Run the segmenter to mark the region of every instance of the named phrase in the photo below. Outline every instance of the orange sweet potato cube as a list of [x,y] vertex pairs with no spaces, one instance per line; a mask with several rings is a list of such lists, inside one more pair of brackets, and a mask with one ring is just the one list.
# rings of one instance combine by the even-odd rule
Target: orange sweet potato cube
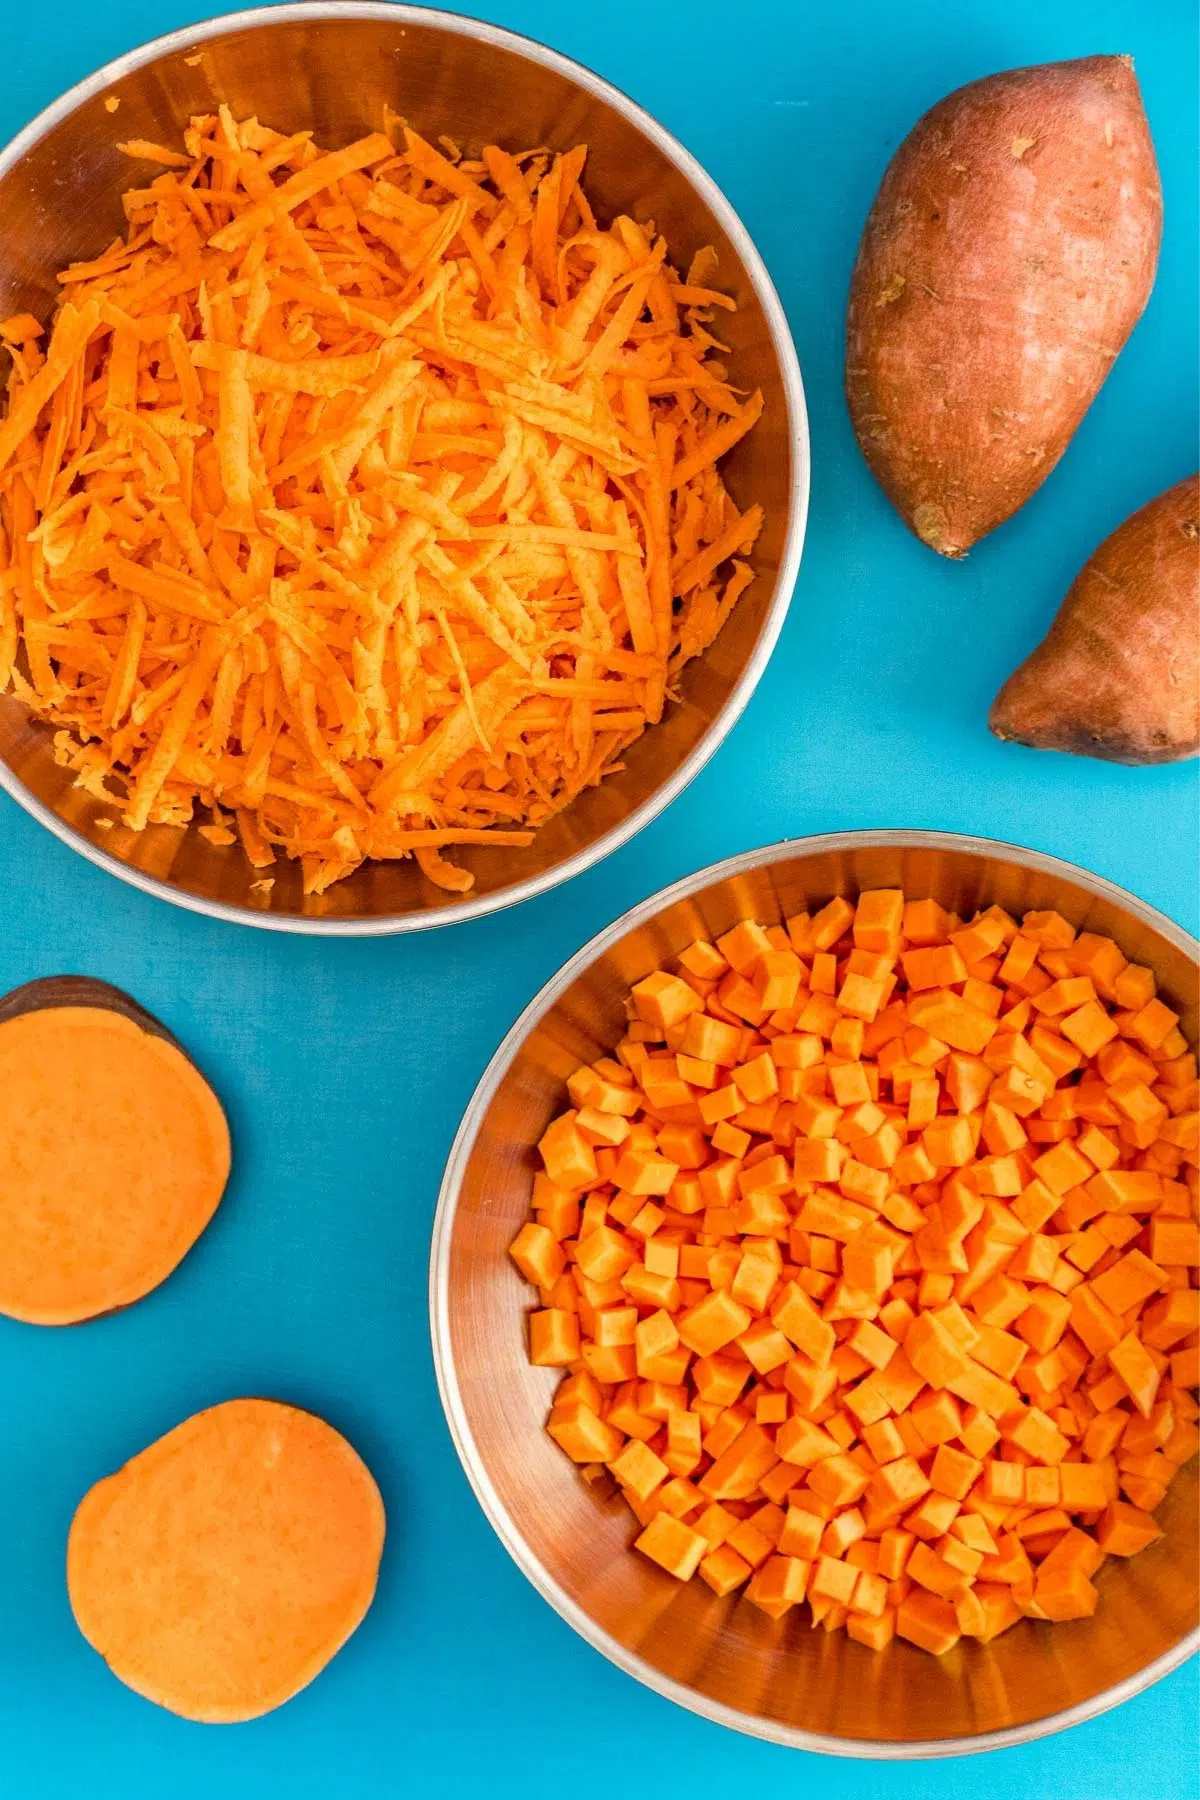
[[698,1573],[715,1594],[722,1597],[732,1592],[749,1580],[753,1572],[750,1564],[728,1545],[724,1544],[702,1557],[698,1565]]
[[1106,1506],[1096,1526],[1096,1542],[1104,1553],[1127,1557],[1134,1555],[1163,1535],[1163,1531],[1150,1514],[1124,1501],[1114,1500]]
[[780,1330],[765,1320],[758,1320],[751,1324],[736,1340],[739,1347],[749,1360],[758,1375],[764,1376],[787,1363],[792,1355],[791,1345]]
[[1069,1447],[1069,1441],[1044,1411],[1036,1407],[1029,1407],[1019,1412],[1008,1415],[1001,1420],[1001,1430],[1004,1438],[1035,1461],[1044,1464],[1058,1464],[1063,1460]]
[[859,1579],[859,1571],[849,1564],[828,1555],[821,1555],[812,1566],[808,1585],[810,1596],[814,1598],[827,1598],[838,1604],[848,1605]]
[[772,1612],[773,1616],[780,1616],[778,1609],[790,1608],[804,1599],[809,1578],[810,1566],[808,1562],[791,1556],[778,1554],[769,1557],[756,1574],[747,1591],[747,1598]]
[[988,1462],[985,1472],[985,1492],[988,1499],[1007,1505],[1020,1505],[1024,1499],[1024,1468],[1020,1463],[1003,1461],[996,1459]]
[[953,1376],[962,1373],[966,1368],[968,1359],[962,1348],[951,1335],[941,1320],[927,1312],[918,1314],[909,1327],[904,1340],[904,1350],[914,1370],[934,1387],[946,1387]]
[[882,1531],[879,1541],[879,1553],[878,1572],[885,1580],[896,1580],[904,1574],[909,1554],[917,1541],[913,1533],[897,1527],[889,1527]]
[[999,1440],[999,1429],[989,1415],[976,1406],[968,1406],[964,1414],[964,1424],[959,1436],[960,1441],[969,1454],[982,1460]]
[[577,1401],[553,1408],[546,1427],[549,1434],[571,1459],[579,1463],[608,1462],[618,1455],[624,1442],[621,1432],[598,1416],[592,1409]]
[[937,1449],[930,1470],[930,1481],[935,1492],[962,1502],[970,1491],[981,1470],[982,1464],[975,1458],[955,1449],[947,1443],[942,1443]]
[[1162,1372],[1152,1353],[1147,1349],[1135,1332],[1130,1331],[1109,1353],[1109,1361],[1112,1368],[1125,1384],[1136,1407],[1143,1418],[1148,1418],[1152,1411]]
[[1108,1503],[1109,1496],[1103,1471],[1091,1462],[1064,1462],[1059,1466],[1060,1494],[1058,1503],[1064,1510],[1087,1512],[1103,1510]]
[[804,968],[795,952],[790,950],[769,950],[762,953],[752,970],[752,983],[760,1003],[766,1010],[773,1013],[794,1006],[802,984]]
[[716,948],[733,970],[740,974],[748,974],[761,956],[773,947],[765,927],[753,920],[744,919],[716,939]]
[[835,1056],[842,1057],[851,1062],[857,1062],[862,1059],[865,1040],[866,1025],[862,1020],[847,1016],[841,1016],[833,1028],[831,1039],[831,1048]]
[[913,996],[908,1003],[910,1021],[953,1049],[977,1056],[985,1049],[998,1029],[997,1020],[976,1008],[947,988]]
[[738,1025],[714,1017],[707,1013],[694,1013],[687,1019],[678,1049],[687,1055],[722,1068],[731,1068],[740,1058],[743,1034]]
[[591,1315],[592,1335],[594,1343],[600,1348],[610,1348],[634,1344],[638,1319],[637,1306],[615,1306],[594,1309]]
[[613,1184],[623,1191],[640,1196],[664,1195],[668,1193],[678,1171],[677,1166],[652,1153],[637,1149],[627,1149],[620,1158],[613,1173]]
[[1100,1002],[1092,999],[1060,1020],[1063,1036],[1087,1057],[1094,1057],[1103,1046],[1117,1037],[1118,1029]]
[[904,953],[901,960],[905,978],[912,992],[948,987],[962,983],[967,979],[967,969],[959,950],[952,944],[916,948]]
[[853,922],[854,910],[844,898],[837,896],[812,917],[809,930],[812,945],[815,951],[828,951],[849,929]]
[[527,1282],[542,1288],[552,1288],[566,1266],[566,1257],[561,1245],[547,1226],[531,1221],[524,1224],[511,1244],[509,1253]]
[[752,1495],[762,1477],[780,1460],[774,1443],[765,1428],[749,1421],[729,1446],[700,1478],[698,1485],[709,1498],[723,1501],[745,1499]]
[[873,1021],[885,999],[886,981],[871,978],[855,971],[850,971],[846,975],[838,992],[836,1004],[839,1011],[866,1022]]
[[637,1018],[666,1029],[678,1024],[690,1014],[702,1010],[703,1003],[693,989],[681,978],[662,971],[657,970],[632,986],[630,992]]
[[588,1370],[602,1383],[615,1384],[634,1378],[637,1373],[636,1353],[633,1346],[605,1346],[584,1342],[581,1346],[581,1359]]
[[611,1472],[621,1484],[643,1502],[669,1478],[670,1472],[666,1464],[646,1443],[631,1439],[608,1465]]
[[896,1616],[896,1633],[933,1655],[942,1655],[954,1647],[961,1635],[954,1609],[946,1600],[917,1586],[899,1605]]
[[1095,1277],[1090,1284],[1094,1296],[1114,1313],[1123,1314],[1140,1305],[1166,1284],[1166,1272],[1137,1249],[1129,1252],[1105,1272]]
[[884,1513],[897,1513],[920,1500],[929,1490],[930,1484],[914,1456],[906,1455],[880,1468],[870,1481],[867,1492],[868,1503]]
[[1090,1178],[1094,1172],[1093,1166],[1070,1140],[1063,1140],[1041,1155],[1033,1163],[1034,1175],[1058,1197]]
[[1060,1507],[1061,1485],[1058,1467],[1031,1465],[1025,1468],[1025,1504],[1042,1512]]
[[819,1514],[793,1504],[788,1507],[784,1528],[777,1545],[781,1554],[806,1561],[812,1561],[817,1555],[825,1524]]
[[889,1603],[881,1615],[877,1617],[854,1611],[848,1616],[845,1628],[849,1637],[875,1651],[883,1650],[891,1641],[895,1634],[896,1609]]
[[936,1168],[956,1168],[966,1166],[972,1159],[975,1147],[970,1122],[966,1116],[941,1116],[922,1131],[921,1138],[922,1147]]
[[809,1487],[820,1497],[836,1507],[852,1506],[866,1491],[871,1477],[849,1455],[839,1454],[822,1460],[813,1467],[808,1478]]
[[700,980],[719,980],[728,968],[726,960],[713,944],[703,939],[697,939],[679,954],[678,960],[681,966]]
[[758,1528],[752,1519],[748,1518],[737,1522],[728,1534],[727,1543],[755,1569],[761,1566],[772,1553],[772,1542],[770,1537]]
[[837,1372],[830,1366],[819,1366],[802,1352],[798,1352],[791,1360],[784,1371],[784,1386],[792,1397],[799,1413],[807,1417],[823,1406],[837,1386]]
[[853,920],[853,939],[856,949],[891,956],[896,954],[901,933],[904,909],[904,894],[897,888],[863,891],[858,897]]
[[784,1288],[771,1312],[772,1321],[792,1343],[820,1367],[827,1366],[836,1341],[833,1329],[821,1316],[806,1293],[794,1282],[789,1282]]
[[[847,1284],[855,1290],[881,1298],[891,1281],[896,1245],[885,1237],[872,1238],[865,1230],[856,1233],[846,1245],[842,1253],[842,1273]],[[877,1347],[877,1355],[867,1359],[874,1361],[877,1367],[885,1366],[888,1356]],[[883,1362],[877,1360],[878,1355],[883,1355]]]
[[1191,1219],[1156,1218],[1151,1221],[1150,1251],[1153,1262],[1159,1265],[1181,1267],[1194,1267],[1200,1264],[1200,1224]]
[[910,1417],[918,1432],[923,1446],[922,1454],[958,1436],[962,1428],[961,1410],[953,1396],[944,1390],[931,1387],[921,1394],[911,1408]]
[[1044,1353],[1053,1348],[1061,1339],[1071,1316],[1070,1302],[1066,1297],[1046,1285],[1034,1289],[1030,1297],[1030,1304],[1017,1320],[1015,1326],[1016,1333],[1034,1349]]
[[839,1453],[838,1440],[823,1427],[806,1418],[794,1416],[778,1429],[775,1439],[775,1448],[781,1459],[805,1468],[812,1468],[823,1459],[835,1456]]
[[1160,999],[1152,998],[1131,1020],[1129,1030],[1132,1036],[1151,1050],[1159,1048],[1178,1024],[1179,1016],[1164,1005]]
[[635,1541],[634,1547],[657,1563],[668,1573],[681,1580],[688,1580],[696,1571],[701,1560],[708,1552],[707,1541],[701,1534],[668,1513],[659,1511],[652,1519]]
[[848,1341],[851,1347],[875,1369],[885,1369],[897,1349],[896,1341],[877,1325],[863,1318],[855,1327]]
[[562,1114],[547,1127],[538,1146],[547,1175],[559,1187],[574,1192],[592,1185],[598,1179],[594,1149],[577,1129],[577,1111],[571,1110]]
[[746,1103],[754,1104],[767,1099],[778,1091],[778,1076],[775,1064],[768,1051],[763,1050],[756,1058],[733,1068],[733,1080]]
[[960,1510],[960,1503],[948,1496],[930,1492],[904,1518],[905,1527],[922,1539],[934,1541],[944,1536]]
[[591,1281],[602,1283],[619,1280],[637,1260],[636,1253],[624,1235],[608,1226],[602,1225],[579,1239],[576,1254],[577,1267]]
[[723,1349],[748,1328],[752,1321],[752,1314],[725,1290],[714,1291],[681,1314],[676,1321],[679,1337],[686,1347],[700,1357],[707,1357]]
[[536,1366],[562,1367],[576,1362],[580,1355],[580,1326],[578,1313],[557,1308],[547,1308],[530,1314],[530,1362]]

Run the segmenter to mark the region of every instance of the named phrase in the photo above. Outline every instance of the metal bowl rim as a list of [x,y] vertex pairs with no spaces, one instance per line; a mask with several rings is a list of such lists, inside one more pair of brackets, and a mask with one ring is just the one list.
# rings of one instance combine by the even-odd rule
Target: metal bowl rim
[[718,221],[741,260],[764,315],[780,368],[793,460],[788,519],[773,597],[752,653],[723,706],[689,755],[641,804],[592,843],[552,868],[492,894],[423,912],[332,919],[274,914],[200,896],[136,869],[86,838],[33,795],[1,759],[0,786],[31,816],[92,864],[143,892],[211,918],[267,930],[340,938],[397,935],[477,919],[538,896],[582,873],[624,845],[672,803],[719,748],[745,708],[770,659],[789,607],[803,549],[809,504],[811,456],[807,409],[799,362],[784,310],[761,256],[735,208],[697,159],[654,117],[620,89],[581,64],[531,38],[472,17],[388,0],[296,0],[223,14],[151,39],[86,76],[46,107],[0,151],[1,180],[50,129],[121,78],[151,62],[228,33],[312,20],[377,20],[391,24],[431,27],[477,40],[552,70],[628,119],[679,170]]
[[1165,915],[1107,879],[1066,860],[1008,842],[948,832],[864,829],[788,839],[726,858],[678,880],[633,906],[574,953],[527,1004],[492,1056],[475,1089],[454,1139],[439,1192],[431,1243],[429,1295],[432,1352],[443,1411],[464,1472],[492,1528],[522,1573],[570,1627],[623,1672],[685,1709],[740,1733],[809,1752],[870,1760],[927,1760],[980,1753],[1031,1742],[1099,1716],[1163,1679],[1200,1650],[1200,1628],[1187,1633],[1175,1646],[1123,1681],[1070,1708],[1007,1729],[952,1738],[905,1741],[849,1738],[797,1729],[709,1699],[661,1673],[618,1643],[568,1596],[527,1547],[489,1479],[466,1418],[457,1381],[449,1327],[449,1269],[451,1236],[464,1174],[485,1113],[524,1040],[576,979],[626,934],[714,883],[801,855],[881,847],[946,849],[1007,861],[1067,880],[1135,915],[1199,965],[1200,943]]

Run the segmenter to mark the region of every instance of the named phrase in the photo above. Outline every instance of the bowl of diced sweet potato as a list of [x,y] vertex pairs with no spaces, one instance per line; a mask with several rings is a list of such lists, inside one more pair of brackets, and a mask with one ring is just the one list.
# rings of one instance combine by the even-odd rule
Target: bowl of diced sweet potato
[[1170,1672],[1199,1647],[1196,1475],[1200,1233],[1197,1223],[1197,945],[1182,929],[1110,883],[1050,857],[988,840],[894,830],[792,841],[714,866],[647,900],[579,951],[518,1019],[480,1083],[449,1159],[434,1236],[430,1303],[441,1396],[463,1465],[499,1537],[538,1590],[594,1647],[658,1692],[720,1723],[795,1747],[868,1757],[955,1754],[1017,1743],[1096,1715]]

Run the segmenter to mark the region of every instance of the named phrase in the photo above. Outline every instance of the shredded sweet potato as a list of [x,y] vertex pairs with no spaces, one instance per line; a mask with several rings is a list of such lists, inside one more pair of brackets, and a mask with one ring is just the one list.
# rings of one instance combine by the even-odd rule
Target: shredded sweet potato
[[369,858],[415,856],[430,880],[458,892],[474,881],[440,854],[456,844],[528,844],[534,828],[608,773],[673,694],[682,665],[710,645],[753,575],[746,558],[762,524],[761,507],[737,511],[716,464],[761,415],[762,400],[731,388],[710,323],[729,299],[711,287],[716,257],[702,251],[682,281],[654,229],[623,216],[601,230],[581,187],[586,150],[447,156],[407,128],[401,152],[381,133],[331,153],[223,111],[191,121],[182,153],[135,139],[123,148],[149,165],[147,184],[124,195],[129,234],[96,259],[68,267],[50,339],[28,314],[0,326],[13,366],[0,449],[0,686],[60,727],[55,752],[86,791],[122,806],[125,825],[184,824],[207,807],[217,844],[236,832],[256,869],[271,864],[277,848],[302,860],[305,892],[318,893]]
[[0,1313],[31,1323],[64,1326],[134,1303],[167,1278],[205,1229],[222,1197],[230,1169],[229,1135],[222,1109],[211,1089],[180,1050],[114,1010],[101,1006],[57,1006],[24,1013],[0,1026]]
[[235,1723],[259,1716],[290,1699],[322,1670],[360,1624],[373,1599],[385,1532],[383,1503],[369,1470],[339,1432],[312,1414],[265,1399],[237,1399],[211,1408],[185,1421],[91,1489],[76,1511],[68,1540],[67,1573],[71,1605],[81,1632],[124,1683],[155,1703],[199,1723]]

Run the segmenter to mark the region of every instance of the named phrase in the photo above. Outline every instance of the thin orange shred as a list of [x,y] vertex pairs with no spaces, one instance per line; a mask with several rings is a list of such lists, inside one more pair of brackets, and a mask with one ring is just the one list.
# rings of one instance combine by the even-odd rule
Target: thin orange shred
[[127,236],[59,275],[63,296],[49,333],[26,312],[0,324],[12,367],[0,441],[0,686],[59,728],[54,752],[84,790],[121,808],[126,826],[185,825],[206,808],[205,837],[267,868],[278,850],[302,860],[305,892],[317,894],[370,858],[415,857],[430,881],[464,893],[475,879],[441,853],[466,844],[528,845],[536,827],[605,775],[675,693],[682,665],[708,648],[748,583],[763,510],[734,506],[716,463],[758,420],[763,398],[734,391],[708,325],[724,306],[711,250],[679,275],[653,227],[622,216],[601,230],[581,187],[586,151],[461,154],[452,140],[375,134],[331,153],[223,110],[191,121],[180,151],[135,139],[121,147],[148,166],[145,183],[124,195]]

